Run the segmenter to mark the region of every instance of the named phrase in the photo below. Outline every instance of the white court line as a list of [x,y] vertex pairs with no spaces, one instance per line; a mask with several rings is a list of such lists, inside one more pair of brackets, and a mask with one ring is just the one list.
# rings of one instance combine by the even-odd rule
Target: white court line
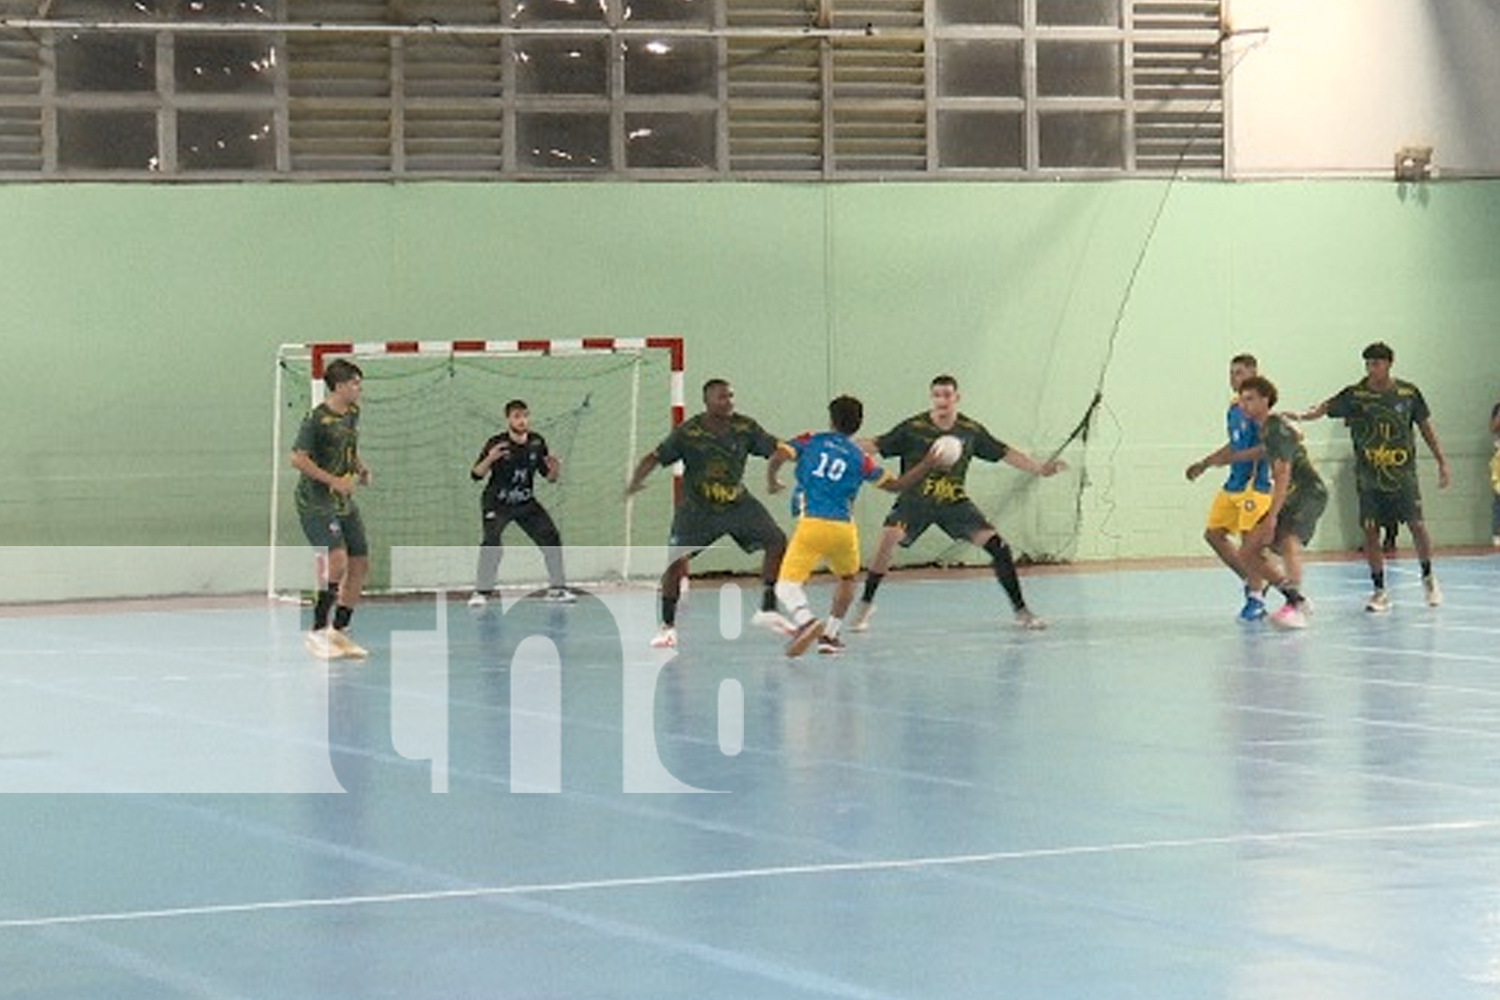
[[680,874],[352,896],[298,899],[5,919],[0,921],[0,930],[7,930],[175,919],[180,918],[426,902],[560,894],[572,892],[703,884],[813,875],[907,871],[1019,861],[1251,844],[1285,844],[1404,835],[1428,835],[1500,829],[1500,819],[1492,819],[1269,833],[1247,833],[1212,837],[1164,839],[1134,842],[993,852],[963,855],[780,866]]

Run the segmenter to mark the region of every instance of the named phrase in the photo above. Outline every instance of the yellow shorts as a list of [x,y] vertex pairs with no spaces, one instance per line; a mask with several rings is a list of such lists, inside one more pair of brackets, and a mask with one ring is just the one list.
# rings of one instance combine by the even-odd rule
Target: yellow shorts
[[1263,517],[1269,508],[1271,499],[1269,494],[1248,489],[1234,494],[1221,489],[1215,497],[1208,514],[1206,527],[1211,530],[1217,529],[1240,534],[1250,531]]
[[801,584],[807,581],[820,562],[826,562],[833,573],[840,577],[853,577],[861,567],[857,528],[853,522],[830,520],[804,516],[799,521],[794,531],[781,565],[779,578],[791,582]]

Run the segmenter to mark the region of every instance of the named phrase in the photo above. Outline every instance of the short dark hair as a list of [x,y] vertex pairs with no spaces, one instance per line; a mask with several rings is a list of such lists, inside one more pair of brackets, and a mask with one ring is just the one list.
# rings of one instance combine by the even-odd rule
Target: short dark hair
[[1242,393],[1247,390],[1253,391],[1267,400],[1270,406],[1274,408],[1279,398],[1277,388],[1269,379],[1259,375],[1246,378],[1239,384],[1239,391]]
[[514,412],[518,410],[530,410],[527,404],[524,400],[518,399],[512,399],[505,404],[505,414],[507,418]]
[[720,378],[711,378],[703,383],[702,390],[702,398],[706,400],[708,394],[711,389],[718,387],[728,387],[730,383],[726,379]]
[[945,385],[956,391],[958,390],[958,381],[953,375],[944,373],[936,376],[931,380],[929,388],[932,388],[941,385]]
[[1364,360],[1383,360],[1389,362],[1394,362],[1394,353],[1391,347],[1382,341],[1378,341],[1366,346],[1361,355]]
[[840,433],[847,435],[853,435],[861,428],[863,419],[863,405],[859,399],[848,395],[840,395],[830,402],[828,408],[831,426]]
[[1231,360],[1231,365],[1242,365],[1258,369],[1258,361],[1254,355],[1247,353],[1241,353],[1234,356]]
[[358,378],[362,379],[363,374],[361,369],[353,362],[343,358],[338,358],[331,362],[325,369],[323,379],[325,385],[330,391],[334,390],[340,385]]

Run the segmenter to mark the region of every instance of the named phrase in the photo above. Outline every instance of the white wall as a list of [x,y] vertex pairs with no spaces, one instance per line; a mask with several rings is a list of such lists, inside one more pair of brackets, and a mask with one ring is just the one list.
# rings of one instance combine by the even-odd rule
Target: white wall
[[1230,163],[1233,176],[1243,179],[1282,176],[1391,176],[1395,150],[1407,145],[1431,145],[1439,176],[1500,176],[1500,7],[1500,0],[1225,0],[1230,29],[1238,33],[1224,44],[1230,112]]

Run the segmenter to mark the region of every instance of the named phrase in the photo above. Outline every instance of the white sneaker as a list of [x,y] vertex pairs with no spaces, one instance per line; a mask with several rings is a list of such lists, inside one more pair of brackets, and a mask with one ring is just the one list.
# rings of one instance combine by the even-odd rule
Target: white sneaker
[[359,659],[364,659],[368,657],[368,651],[353,641],[343,631],[330,627],[327,631],[327,638],[330,646],[339,651],[339,655]]
[[549,603],[564,604],[573,604],[577,602],[577,596],[570,590],[565,587],[549,588],[543,596],[543,600]]
[[790,636],[797,631],[794,625],[784,616],[776,611],[761,610],[756,612],[751,619],[751,623],[757,626],[762,627],[784,636]]
[[475,609],[484,608],[487,604],[488,600],[485,594],[477,591],[470,596],[467,602],[467,607]]
[[861,600],[857,604],[854,614],[847,628],[853,632],[864,632],[869,630],[869,622],[874,610],[874,603]]
[[333,644],[329,634],[332,630],[326,628],[310,631],[304,636],[304,645],[311,654],[320,659],[328,660],[342,657],[346,654]]
[[1366,601],[1365,606],[1367,612],[1380,614],[1389,612],[1392,606],[1388,593],[1383,589],[1376,589]]
[[785,655],[790,658],[800,657],[805,651],[822,637],[824,624],[821,620],[815,618],[809,620],[795,630],[785,649]]
[[1020,629],[1040,631],[1048,628],[1048,623],[1028,609],[1023,608],[1015,613],[1015,620]]
[[662,624],[656,636],[651,639],[650,644],[651,648],[676,648],[678,644],[678,637],[675,627]]
[[1422,580],[1427,607],[1437,607],[1442,604],[1443,596],[1435,576],[1429,575]]

